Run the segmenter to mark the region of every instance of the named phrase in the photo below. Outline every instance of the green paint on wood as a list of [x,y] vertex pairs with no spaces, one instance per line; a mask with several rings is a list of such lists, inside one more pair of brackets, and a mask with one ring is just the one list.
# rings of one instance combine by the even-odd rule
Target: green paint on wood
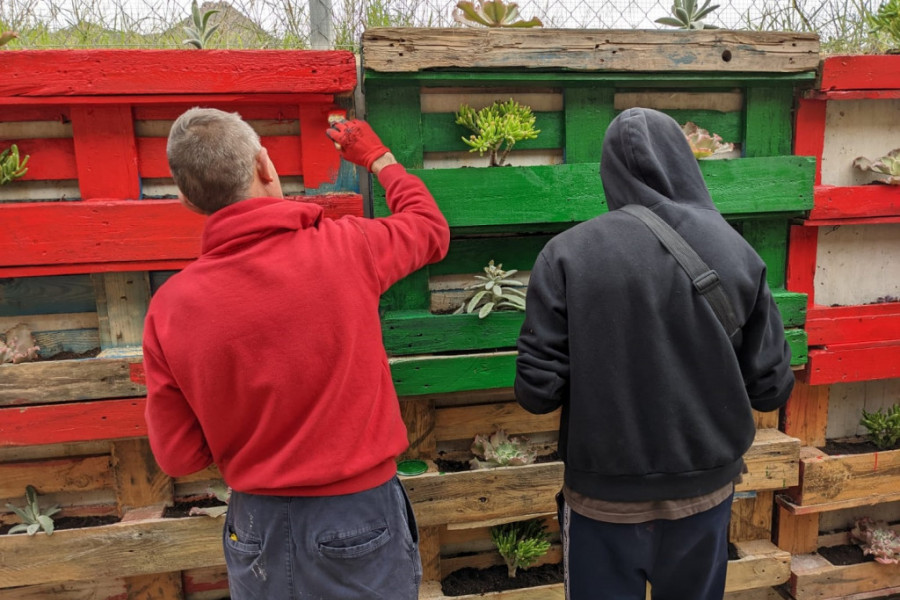
[[545,244],[551,239],[552,235],[530,235],[532,236],[457,238],[452,239],[448,254],[442,261],[430,266],[430,275],[473,274],[483,274],[482,269],[491,260],[503,264],[505,269],[515,269],[521,271],[530,271],[537,256]]
[[[455,115],[451,113],[427,113],[422,115],[422,119],[424,135],[424,151],[429,152],[464,152],[470,149],[460,138],[471,136],[472,132],[466,128],[455,123]],[[523,140],[515,143],[514,150],[554,149],[561,148],[563,144],[563,112],[535,112],[535,128],[540,131],[537,138],[530,140]]]
[[402,85],[389,87],[369,85],[366,91],[367,120],[383,142],[391,151],[397,160],[408,168],[421,168],[423,164],[423,132],[421,114],[420,92],[418,86]]
[[430,309],[430,294],[428,286],[429,267],[426,266],[396,283],[388,289],[386,293],[381,296],[380,303],[381,312],[404,309]]
[[807,294],[786,291],[782,288],[772,288],[773,297],[779,309],[785,327],[800,327],[806,322]]
[[[670,116],[682,126],[689,121],[708,131],[712,134],[718,134],[724,142],[743,143],[743,121],[741,112],[729,112],[725,113],[712,110],[661,110]],[[782,154],[790,154],[789,151]]]
[[805,365],[808,361],[808,339],[807,332],[802,329],[787,329],[785,332],[786,338],[791,351],[791,365],[796,366]]
[[767,282],[771,288],[784,287],[786,274],[788,227],[788,222],[784,219],[752,219],[742,223],[742,235],[753,247],[766,263],[767,267]]
[[564,90],[565,114],[565,162],[570,164],[575,163],[599,163],[604,133],[616,114],[613,109],[614,89],[610,87],[571,87]]
[[794,90],[790,88],[749,87],[745,91],[746,114],[745,137],[743,152],[745,157],[776,156],[790,154],[792,150],[792,114]]
[[[576,164],[521,167],[411,170],[426,183],[452,227],[579,222],[593,217],[607,210],[596,163]],[[734,216],[761,213],[799,213],[812,208],[814,159],[807,157],[781,156],[749,159],[701,161],[700,165],[714,201],[723,214]],[[376,189],[375,217],[389,214],[381,189]]]
[[505,353],[466,355],[445,357],[401,358],[390,360],[390,366],[396,391],[401,396],[420,395],[424,394],[491,389],[510,387],[514,384],[515,370],[515,353]]

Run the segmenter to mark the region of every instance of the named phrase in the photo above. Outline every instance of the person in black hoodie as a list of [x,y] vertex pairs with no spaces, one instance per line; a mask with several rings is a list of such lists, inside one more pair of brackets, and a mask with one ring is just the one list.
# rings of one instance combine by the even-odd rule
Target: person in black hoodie
[[[654,600],[721,600],[724,592],[731,499],[744,467],[742,457],[756,436],[752,410],[773,411],[784,405],[795,383],[782,321],[767,284],[765,264],[749,244],[724,219],[714,205],[681,127],[664,113],[638,107],[621,112],[609,126],[603,143],[600,172],[609,212],[575,226],[551,239],[539,254],[530,276],[525,320],[519,336],[515,389],[517,400],[526,410],[540,415],[562,407],[558,451],[565,464],[564,485],[558,499],[568,600],[643,600],[648,580]],[[695,290],[692,280],[644,223],[619,208],[631,204],[644,205],[678,232],[719,277],[740,328],[729,336],[709,302]]]

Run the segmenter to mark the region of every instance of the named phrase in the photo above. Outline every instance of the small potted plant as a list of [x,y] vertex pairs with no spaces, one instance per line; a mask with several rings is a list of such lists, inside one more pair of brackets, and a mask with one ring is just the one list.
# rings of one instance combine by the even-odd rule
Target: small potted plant
[[477,111],[466,104],[461,105],[456,115],[456,123],[464,126],[474,133],[468,137],[463,137],[462,141],[470,147],[470,152],[478,151],[481,157],[488,151],[490,159],[490,166],[503,166],[514,145],[519,141],[536,138],[540,131],[534,127],[536,118],[530,107],[521,105],[512,98],[505,102],[498,101]]
[[873,161],[863,156],[857,157],[853,162],[853,166],[865,172],[870,171],[875,175],[876,181],[890,185],[900,185],[900,147],[891,151],[887,154]]
[[505,309],[525,311],[526,295],[523,289],[526,284],[511,278],[519,271],[515,270],[504,271],[501,264],[495,265],[492,259],[484,269],[485,275],[474,275],[479,282],[466,286],[465,290],[478,290],[460,306],[456,310],[453,314],[470,313],[477,312],[480,319],[487,317],[492,311]]
[[850,533],[851,540],[862,549],[864,556],[872,555],[877,562],[884,564],[900,564],[900,534],[888,527],[886,523],[874,520],[868,517],[862,517],[856,521],[854,526]]
[[509,577],[514,579],[518,569],[527,569],[539,559],[546,554],[550,547],[546,527],[540,519],[525,520],[493,526],[491,530],[491,539],[506,563]]

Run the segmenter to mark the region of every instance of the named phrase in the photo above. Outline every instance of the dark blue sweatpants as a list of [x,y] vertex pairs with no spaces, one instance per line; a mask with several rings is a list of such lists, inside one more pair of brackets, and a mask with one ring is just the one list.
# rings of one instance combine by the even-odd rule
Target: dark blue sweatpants
[[712,509],[678,520],[656,520],[638,524],[619,524],[597,521],[574,513],[559,494],[558,498],[560,523],[564,553],[567,600],[645,600],[646,584],[650,583],[653,600],[723,600],[728,554],[728,535],[732,497]]
[[233,492],[230,499],[223,536],[230,591],[232,600],[416,600],[422,572],[418,548],[418,535],[412,509],[401,483],[396,477],[374,489],[348,495],[319,497],[284,497],[255,495]]

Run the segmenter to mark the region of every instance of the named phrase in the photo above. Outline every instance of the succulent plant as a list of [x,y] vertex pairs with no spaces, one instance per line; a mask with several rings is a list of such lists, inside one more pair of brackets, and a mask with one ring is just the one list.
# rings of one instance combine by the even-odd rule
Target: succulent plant
[[19,37],[17,31],[4,31],[0,33],[0,47]]
[[851,540],[862,548],[863,554],[873,556],[877,562],[884,564],[900,564],[900,536],[885,523],[881,521],[875,521],[867,516],[856,520],[855,525],[850,533]]
[[489,435],[478,434],[475,437],[470,450],[477,456],[470,461],[472,469],[484,469],[505,466],[519,466],[533,463],[536,457],[536,450],[528,444],[528,439],[524,437],[509,437],[502,428]]
[[519,271],[515,270],[504,271],[501,264],[495,265],[492,259],[484,269],[485,275],[474,275],[479,282],[465,287],[466,290],[478,290],[457,309],[454,314],[478,312],[478,316],[483,319],[493,311],[507,308],[521,311],[525,311],[525,293],[521,288],[526,284],[510,278]]
[[882,34],[887,37],[894,51],[900,50],[900,0],[886,0],[880,4],[876,12],[868,14],[866,20],[873,34]]
[[5,505],[14,512],[23,522],[13,526],[8,533],[12,534],[24,531],[29,535],[35,535],[39,530],[43,529],[47,535],[52,535],[54,528],[54,522],[51,517],[60,511],[59,507],[55,506],[42,512],[39,505],[37,491],[32,485],[26,486],[25,498],[26,504],[24,508],[20,508],[8,503]]
[[10,147],[0,152],[0,185],[3,185],[21,177],[27,173],[26,165],[30,157],[26,155],[24,159],[20,159],[19,149],[16,144],[12,144]]
[[476,111],[464,103],[456,114],[456,124],[463,125],[475,134],[466,137],[461,140],[470,147],[470,152],[478,151],[483,157],[484,152],[489,152],[491,166],[502,166],[516,142],[523,140],[536,138],[540,130],[534,129],[535,117],[530,107],[520,105],[512,99],[506,102],[496,101],[491,105]]
[[491,527],[491,538],[507,565],[509,578],[515,577],[518,569],[526,569],[532,565],[542,556],[546,554],[550,547],[546,528],[542,521],[538,519],[528,520],[498,525]]
[[664,25],[686,29],[717,29],[716,26],[705,24],[701,20],[719,7],[719,5],[710,6],[710,0],[706,0],[702,6],[698,8],[696,0],[674,0],[672,8],[672,13],[673,17],[663,17],[654,22]]
[[203,515],[215,518],[225,515],[228,509],[228,504],[231,494],[231,489],[222,480],[209,485],[207,489],[217,500],[224,503],[224,506],[198,507],[191,507],[188,515],[195,516]]
[[25,324],[19,323],[5,333],[5,343],[0,342],[0,364],[7,363],[19,363],[32,361],[36,359],[40,348],[36,344],[30,329]]
[[682,126],[682,130],[686,137],[695,158],[700,159],[704,159],[719,154],[732,151],[735,146],[731,143],[724,143],[719,135],[713,134],[689,121]]
[[512,3],[505,3],[501,0],[478,0],[477,6],[473,1],[464,0],[459,2],[455,5],[459,10],[454,16],[456,21],[469,26],[529,28],[543,26],[542,22],[536,17],[526,21],[519,18],[518,4]]
[[860,424],[864,426],[868,430],[870,439],[878,449],[891,449],[900,442],[900,404],[896,404],[882,412],[881,408],[869,413],[863,409]]
[[853,162],[853,166],[863,171],[871,171],[877,175],[879,180],[890,185],[900,185],[900,147],[891,151],[886,155],[873,162],[864,157],[857,157]]
[[198,49],[205,48],[211,37],[219,27],[219,25],[208,27],[209,18],[220,11],[215,9],[206,11],[201,14],[197,0],[192,0],[191,13],[192,26],[183,27],[189,38],[183,41],[184,44],[189,44]]

